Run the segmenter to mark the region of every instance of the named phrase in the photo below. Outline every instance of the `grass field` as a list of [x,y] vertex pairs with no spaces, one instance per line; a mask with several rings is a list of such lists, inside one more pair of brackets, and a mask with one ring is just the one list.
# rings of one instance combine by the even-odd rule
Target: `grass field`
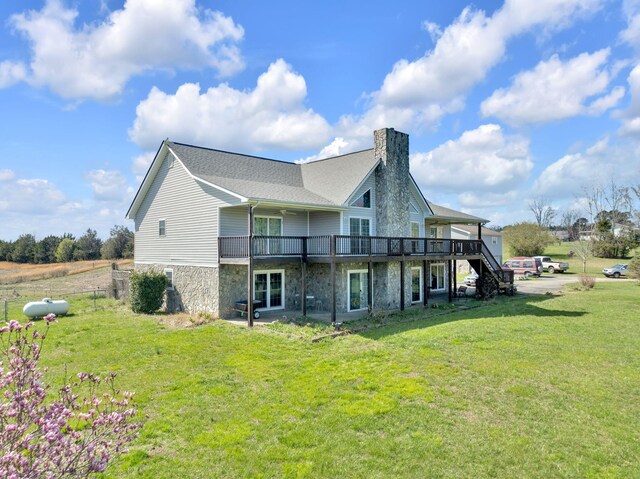
[[[0,284],[6,285],[53,278],[57,278],[69,275],[79,274],[108,267],[115,261],[113,260],[95,260],[93,261],[81,261],[65,263],[41,264],[23,264],[0,261]],[[119,264],[131,264],[133,260],[116,260],[115,262]]]
[[[553,260],[568,262],[570,265],[569,274],[576,274],[582,272],[582,260],[576,256],[570,257],[569,252],[576,249],[575,243],[571,242],[563,242],[559,243],[555,243],[547,247],[544,254],[550,256]],[[629,263],[633,257],[640,257],[640,248],[630,252],[629,259],[614,259],[590,257],[587,262],[587,273],[601,275],[603,268],[611,266],[617,263]],[[513,256],[509,250],[508,246],[505,244],[503,257],[505,260]]]
[[60,384],[65,367],[70,371],[118,372],[119,387],[135,391],[145,426],[131,451],[110,469],[107,477],[129,478],[306,477],[316,478],[515,477],[640,477],[640,351],[639,287],[634,282],[597,284],[595,290],[552,296],[503,298],[476,309],[315,343],[260,329],[249,330],[218,321],[193,328],[167,322],[167,317],[135,315],[118,306],[61,319],[51,331],[44,352],[50,383]]

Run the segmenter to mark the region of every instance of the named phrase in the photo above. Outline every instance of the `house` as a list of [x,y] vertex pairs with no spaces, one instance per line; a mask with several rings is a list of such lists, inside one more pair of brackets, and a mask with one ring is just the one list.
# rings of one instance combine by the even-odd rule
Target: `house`
[[[501,286],[512,281],[482,242],[480,226],[488,220],[436,206],[425,199],[409,171],[409,135],[388,128],[374,131],[374,148],[304,164],[298,164],[163,141],[126,215],[135,222],[135,270],[163,270],[170,280],[167,309],[209,313],[223,318],[233,314],[239,301],[254,297],[256,310],[330,311],[333,323],[338,313],[379,309],[402,309],[411,304],[426,305],[430,295],[438,293],[454,294],[455,275],[450,274],[457,259],[468,259],[478,271],[492,275]],[[478,228],[478,240],[451,240],[452,224],[467,224]],[[247,307],[252,312],[254,302],[248,301]]]
[[[502,233],[483,226],[481,228],[481,237],[491,253],[497,261],[498,263],[502,264],[503,260],[503,252]],[[474,240],[478,239],[478,228],[470,225],[459,224],[461,225],[451,225],[451,239]],[[458,265],[458,271],[471,271],[471,266],[462,260]]]

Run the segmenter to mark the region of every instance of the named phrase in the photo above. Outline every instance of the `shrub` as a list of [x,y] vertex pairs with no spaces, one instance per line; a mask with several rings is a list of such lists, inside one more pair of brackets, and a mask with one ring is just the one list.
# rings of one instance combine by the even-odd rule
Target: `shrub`
[[139,273],[133,272],[130,277],[130,299],[133,312],[140,313],[153,313],[159,309],[162,305],[167,284],[167,279],[164,273],[156,272],[147,272]]
[[[44,334],[39,333],[31,322],[23,326],[13,320],[0,329],[0,355],[2,362],[0,369],[0,442],[2,449],[0,460],[0,478],[86,478],[95,473],[103,472],[112,458],[123,451],[123,447],[136,437],[140,424],[131,422],[137,411],[131,407],[132,393],[118,392],[113,386],[114,373],[102,379],[92,374],[80,373],[76,381],[61,388],[58,399],[52,400],[47,397],[48,386],[43,382],[43,374],[38,364],[43,343],[50,323],[55,321],[55,314],[44,317],[47,326]],[[88,395],[82,397],[77,393],[79,389],[88,388]],[[99,391],[105,383],[109,390],[103,393]]]
[[595,285],[596,281],[596,277],[593,275],[582,273],[580,274],[579,275],[579,281],[581,286],[585,289],[593,289]]
[[543,255],[546,247],[553,243],[554,239],[549,232],[547,228],[542,227],[532,223],[518,223],[504,228],[503,233],[505,242],[509,245],[511,252],[514,256],[528,256]]
[[635,258],[629,265],[628,269],[629,271],[629,275],[630,277],[635,279],[640,280],[640,258]]

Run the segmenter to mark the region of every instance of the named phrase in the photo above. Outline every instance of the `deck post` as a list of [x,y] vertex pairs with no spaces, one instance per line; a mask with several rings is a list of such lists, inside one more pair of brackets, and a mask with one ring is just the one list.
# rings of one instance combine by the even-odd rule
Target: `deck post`
[[422,291],[423,297],[423,306],[428,306],[428,294],[429,290],[428,288],[430,276],[428,273],[428,269],[429,265],[427,261],[428,260],[423,260],[423,293]]
[[248,289],[247,302],[248,326],[252,328],[254,324],[253,291],[253,247],[254,225],[254,206],[249,204],[248,217],[248,279],[247,277]]
[[367,277],[368,285],[367,297],[368,305],[368,313],[371,314],[372,310],[372,300],[373,278],[373,273],[372,263],[371,259],[368,263],[368,279]]
[[306,297],[307,299],[306,282],[306,261],[302,261],[301,266],[301,301],[302,315],[305,316],[307,315],[307,304]]
[[335,258],[332,258],[330,265],[331,287],[331,322],[335,327],[336,321],[336,265]]
[[453,262],[453,288],[454,294],[457,298],[457,260],[454,259]]
[[451,303],[453,298],[452,297],[452,275],[451,260],[447,260],[448,278],[447,284],[448,286],[448,302]]
[[482,238],[482,227],[481,223],[478,223],[478,228],[477,232],[478,240],[481,240]]
[[404,312],[405,306],[405,265],[404,258],[401,258],[400,265],[400,310]]

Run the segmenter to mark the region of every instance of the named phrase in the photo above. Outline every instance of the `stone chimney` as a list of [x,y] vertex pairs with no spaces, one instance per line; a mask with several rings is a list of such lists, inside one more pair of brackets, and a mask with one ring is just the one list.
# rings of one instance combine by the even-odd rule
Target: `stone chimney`
[[375,172],[376,204],[376,235],[381,236],[399,236],[406,237],[410,236],[410,228],[409,205],[410,201],[409,156],[409,139],[408,134],[397,132],[391,127],[374,131],[374,156],[381,161]]

